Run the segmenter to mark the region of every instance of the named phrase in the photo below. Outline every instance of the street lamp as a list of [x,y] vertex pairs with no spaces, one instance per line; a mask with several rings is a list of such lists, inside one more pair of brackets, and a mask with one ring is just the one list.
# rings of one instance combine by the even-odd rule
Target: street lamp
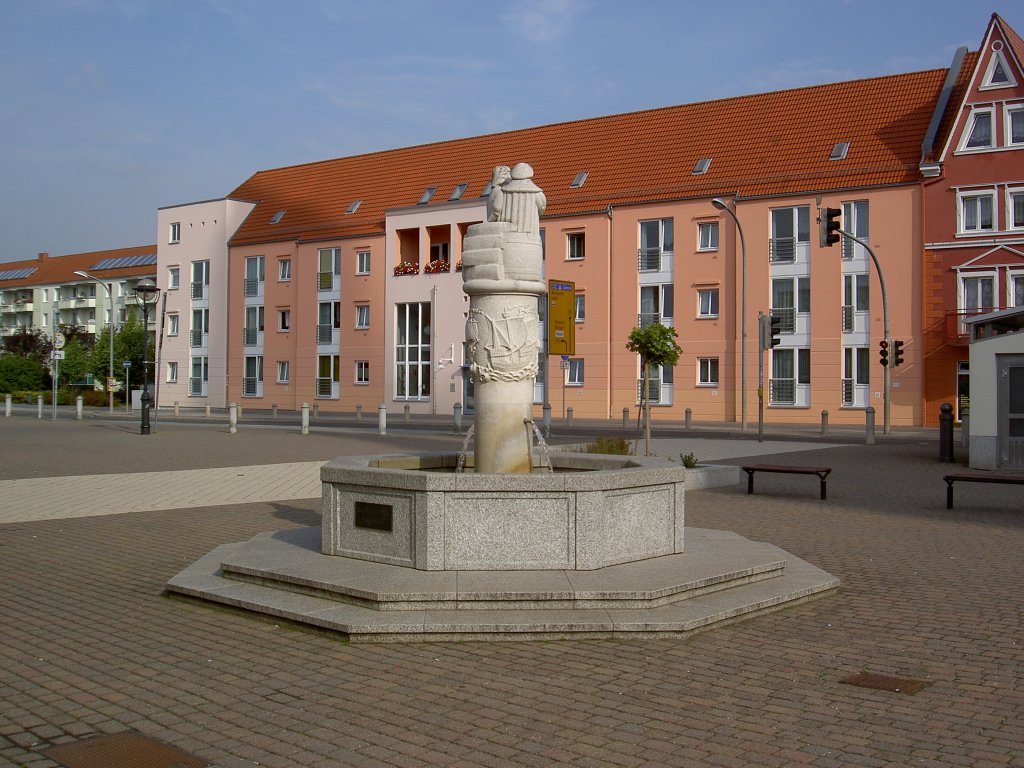
[[108,294],[109,316],[109,365],[107,382],[108,400],[108,405],[111,415],[114,409],[112,384],[113,380],[114,352],[114,306],[112,289],[111,284],[106,283],[98,278],[83,271],[74,271],[75,275],[95,281],[105,288]]
[[151,397],[148,386],[148,321],[149,309],[157,300],[159,289],[153,280],[146,278],[139,281],[135,288],[136,300],[143,310],[143,324],[144,328],[143,343],[143,392],[141,398],[141,423],[140,434],[145,435],[150,434],[150,409]]
[[746,431],[747,425],[747,294],[746,279],[747,275],[746,262],[746,249],[743,229],[737,216],[728,203],[720,198],[714,198],[710,201],[714,207],[728,214],[734,220],[740,238],[741,248],[741,383],[741,428]]

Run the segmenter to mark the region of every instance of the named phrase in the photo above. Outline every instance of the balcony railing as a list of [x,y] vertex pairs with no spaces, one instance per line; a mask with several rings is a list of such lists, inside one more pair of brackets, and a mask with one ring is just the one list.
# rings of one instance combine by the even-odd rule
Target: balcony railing
[[661,267],[662,248],[638,249],[638,269],[641,271],[659,271]]
[[842,252],[841,256],[843,260],[852,260],[855,255],[855,248],[856,242],[846,236],[842,236],[841,240]]
[[771,317],[780,317],[780,327],[779,329],[781,333],[794,333],[796,329],[795,318],[796,310],[792,307],[777,307],[770,310]]
[[206,298],[205,293],[206,284],[202,282],[191,282],[191,298],[194,300],[201,300]]
[[855,307],[852,305],[843,305],[842,310],[842,328],[843,332],[853,332],[855,329],[854,315],[855,311]]
[[203,338],[204,334],[201,329],[194,329],[190,331],[190,347],[203,347]]
[[317,344],[328,344],[332,343],[333,337],[333,326],[329,324],[319,324],[317,327]]
[[639,313],[637,325],[642,328],[654,324],[661,323],[661,317],[660,313]]
[[967,345],[969,341],[969,327],[965,321],[971,317],[995,311],[997,307],[982,307],[980,308],[964,309],[946,314],[946,331],[947,341],[954,346]]
[[244,297],[252,297],[260,295],[260,290],[262,281],[258,279],[245,278],[243,282]]
[[842,383],[842,401],[843,405],[852,405],[854,401],[854,380],[851,378],[843,378]]
[[252,327],[254,328],[245,327],[243,330],[243,345],[248,346],[252,346],[257,344],[258,334],[258,328]]
[[791,263],[795,261],[796,245],[796,238],[792,237],[784,238],[771,238],[770,243],[769,257],[771,263]]
[[770,378],[770,402],[773,404],[795,404],[796,382],[794,378]]
[[[649,403],[656,404],[661,402],[661,390],[662,382],[658,379],[651,379],[647,380]],[[642,403],[644,381],[643,379],[637,379],[637,403]]]
[[332,290],[333,286],[333,272],[317,272],[317,284],[318,290]]
[[206,394],[205,387],[206,382],[202,378],[194,377],[189,378],[189,396],[202,396]]
[[253,397],[258,395],[259,391],[259,380],[254,377],[244,377],[242,391],[243,396]]
[[319,398],[330,398],[333,394],[333,380],[329,377],[318,377],[316,380],[316,396]]

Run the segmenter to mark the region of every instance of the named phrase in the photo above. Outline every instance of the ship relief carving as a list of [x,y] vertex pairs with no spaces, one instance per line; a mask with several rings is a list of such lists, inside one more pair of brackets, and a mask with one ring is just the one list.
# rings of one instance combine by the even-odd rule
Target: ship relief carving
[[503,308],[500,317],[491,317],[481,309],[472,309],[467,322],[466,335],[470,360],[470,372],[474,381],[520,381],[534,378],[538,375],[539,329],[539,319],[535,308],[527,306],[511,306]]

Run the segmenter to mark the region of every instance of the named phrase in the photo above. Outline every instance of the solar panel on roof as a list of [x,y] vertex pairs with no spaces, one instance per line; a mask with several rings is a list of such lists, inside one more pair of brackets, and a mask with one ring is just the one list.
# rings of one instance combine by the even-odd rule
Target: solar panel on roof
[[8,280],[21,279],[30,276],[37,271],[37,268],[34,267],[30,268],[24,268],[4,271],[0,271],[0,280]]
[[92,270],[102,270],[122,268],[157,264],[157,254],[148,254],[125,257],[114,257],[103,259],[89,268]]

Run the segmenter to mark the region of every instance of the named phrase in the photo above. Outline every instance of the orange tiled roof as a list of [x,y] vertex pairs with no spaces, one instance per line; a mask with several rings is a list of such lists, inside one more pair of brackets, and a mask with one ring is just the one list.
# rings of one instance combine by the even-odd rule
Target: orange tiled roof
[[18,261],[0,264],[0,273],[16,270],[35,268],[35,272],[26,277],[17,279],[0,279],[0,290],[41,285],[80,282],[84,279],[74,274],[75,271],[85,271],[103,280],[116,280],[127,277],[133,277],[156,274],[156,264],[114,269],[94,270],[95,265],[106,259],[137,256],[157,255],[157,245],[140,246],[52,257],[47,254],[41,254],[35,259]]
[[[757,197],[917,182],[922,141],[947,71],[942,69],[774,92],[555,124],[257,172],[230,195],[258,203],[232,239],[232,245],[298,239],[312,240],[383,233],[386,209],[414,206],[427,186],[438,187],[430,206],[446,201],[456,183],[469,183],[463,200],[480,196],[494,165],[527,161],[536,169],[535,181],[546,191],[548,217],[606,210],[606,206],[723,194]],[[828,161],[834,143],[851,142],[846,160]],[[712,157],[709,172],[696,177],[691,173],[697,160]],[[572,191],[568,184],[580,170],[590,174],[583,188]],[[346,216],[345,211],[353,200],[363,200],[357,214]],[[276,211],[286,211],[279,224],[269,224]]]
[[998,14],[994,13],[992,18],[1000,27],[1008,43],[1019,66],[1024,67],[1024,39],[1021,38],[1014,29],[1009,26]]

